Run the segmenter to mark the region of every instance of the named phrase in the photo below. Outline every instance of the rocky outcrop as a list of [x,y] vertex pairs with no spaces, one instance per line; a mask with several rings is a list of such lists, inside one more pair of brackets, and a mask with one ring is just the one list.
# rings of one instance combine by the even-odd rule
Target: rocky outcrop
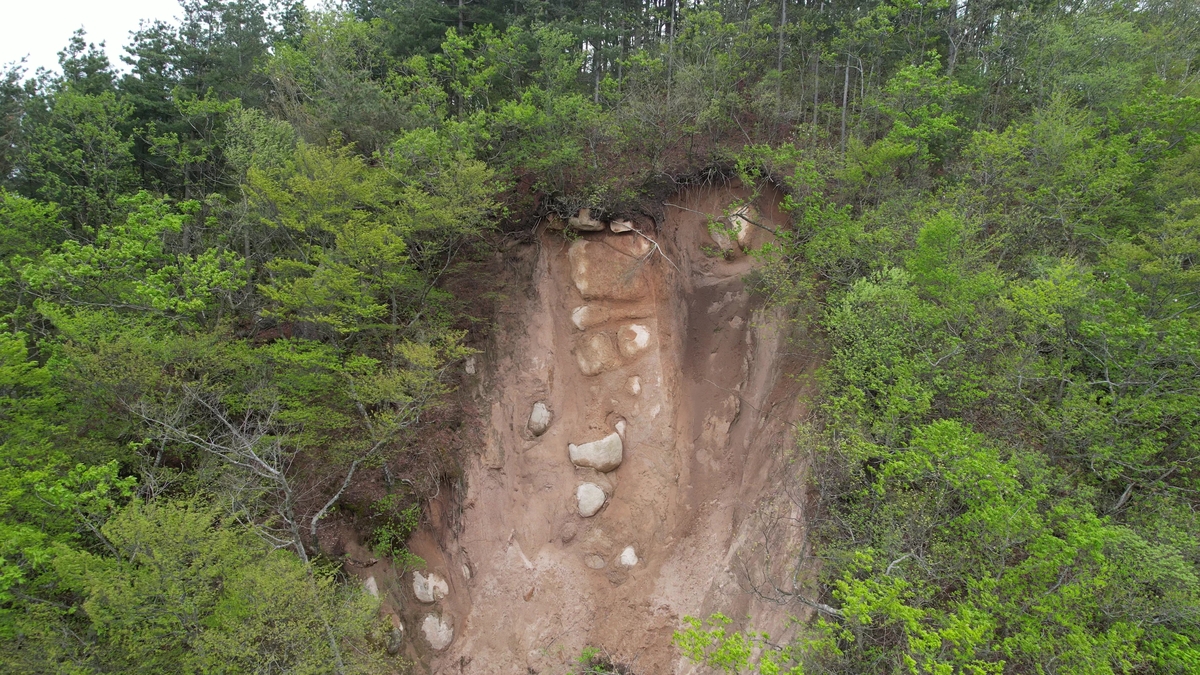
[[619,356],[610,336],[606,333],[595,333],[580,340],[576,349],[577,362],[582,373],[589,376],[594,376],[612,369],[619,365]]
[[530,432],[535,436],[541,436],[549,427],[552,421],[552,414],[547,405],[541,401],[537,401],[533,407],[528,422],[527,426]]
[[447,581],[438,575],[431,572],[426,575],[417,570],[413,575],[413,589],[417,599],[424,603],[433,603],[449,595],[449,587]]
[[616,469],[621,463],[623,459],[623,442],[620,433],[613,433],[602,439],[578,445],[569,443],[568,449],[571,462],[579,467],[592,468],[605,473]]
[[581,516],[586,518],[595,515],[603,506],[606,500],[606,495],[603,489],[599,486],[593,483],[583,483],[578,486],[576,494],[578,509]]
[[439,651],[444,650],[453,641],[454,633],[453,624],[447,618],[433,614],[428,614],[422,622],[422,631],[426,640],[433,649]]

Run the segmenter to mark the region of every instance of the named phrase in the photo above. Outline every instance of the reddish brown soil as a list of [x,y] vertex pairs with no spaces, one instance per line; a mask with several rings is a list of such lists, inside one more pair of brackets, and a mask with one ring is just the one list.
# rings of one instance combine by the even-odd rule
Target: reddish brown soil
[[[373,574],[386,599],[384,609],[404,623],[408,654],[434,673],[567,673],[584,646],[597,646],[642,675],[695,672],[674,649],[671,638],[684,616],[721,612],[780,637],[789,630],[787,617],[805,614],[799,604],[777,603],[767,580],[784,578],[804,546],[802,487],[785,492],[780,485],[802,486],[807,464],[792,451],[794,423],[805,415],[806,379],[816,365],[796,327],[776,312],[764,310],[745,285],[756,261],[738,250],[729,256],[714,255],[705,213],[719,216],[729,203],[748,194],[741,188],[693,188],[671,198],[659,232],[641,223],[644,234],[586,233],[588,251],[599,245],[635,260],[645,293],[631,300],[584,300],[573,281],[568,239],[560,233],[540,231],[534,242],[509,249],[490,340],[463,381],[464,404],[478,410],[480,446],[466,455],[461,491],[447,490],[431,502],[431,527],[417,534],[411,545],[450,586],[450,595],[432,606],[415,601],[410,574],[400,578],[387,562],[349,568],[364,578]],[[631,322],[647,328],[650,346],[599,375],[583,375],[576,354],[582,338],[600,331],[614,337]],[[620,418],[626,422],[624,460],[619,468],[605,476],[571,465],[566,446],[609,435]],[[447,649],[435,653],[421,637],[421,620],[431,611],[452,621],[455,638]],[[582,480],[600,483],[611,495],[600,513],[585,520],[576,509],[575,490]],[[603,305],[616,319],[581,332],[571,321],[572,310],[584,304]],[[540,399],[551,407],[555,420],[543,435],[535,438],[526,427],[532,405]],[[761,218],[776,227],[786,223],[770,190],[755,203]],[[636,549],[638,564],[626,568],[617,560],[628,545]],[[759,246],[771,235],[755,229],[750,245]],[[370,558],[353,542],[346,547],[352,558]],[[629,390],[632,376],[640,379],[640,393]]]

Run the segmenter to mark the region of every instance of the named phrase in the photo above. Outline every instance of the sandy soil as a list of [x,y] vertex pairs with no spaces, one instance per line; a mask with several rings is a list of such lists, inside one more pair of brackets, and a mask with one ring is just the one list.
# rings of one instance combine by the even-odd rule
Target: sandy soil
[[[804,544],[802,503],[779,490],[779,476],[802,477],[805,463],[790,456],[792,426],[804,413],[805,378],[816,365],[797,345],[795,328],[761,308],[744,284],[756,261],[745,253],[717,256],[705,214],[719,215],[730,202],[747,194],[742,188],[695,188],[674,197],[658,232],[647,219],[637,224],[643,233],[588,233],[574,241],[559,232],[540,232],[537,243],[511,252],[510,278],[497,280],[508,296],[500,305],[491,342],[476,362],[465,391],[486,414],[482,446],[468,462],[464,495],[435,503],[434,530],[421,533],[411,545],[450,586],[449,596],[432,605],[416,602],[408,575],[403,579],[381,567],[375,573],[389,577],[388,610],[403,618],[409,653],[434,673],[567,673],[585,645],[600,647],[638,674],[691,673],[695,668],[680,660],[670,638],[685,616],[719,611],[777,635],[787,632],[787,617],[805,615],[800,605],[774,602],[754,590],[765,578],[783,575]],[[594,441],[612,432],[624,420],[624,462],[608,475],[575,467],[568,458],[567,444]],[[421,635],[421,623],[430,612],[453,624],[454,639],[443,651],[434,651]],[[579,516],[575,489],[583,481],[599,484],[610,498],[591,519]],[[554,419],[543,435],[535,437],[526,426],[536,401],[546,402]],[[761,220],[774,227],[785,222],[769,192],[754,204]],[[574,310],[586,304],[591,320],[608,319],[581,331],[572,320]],[[622,551],[632,545],[638,560],[632,567],[620,563]],[[772,235],[755,227],[749,244],[759,246]],[[616,348],[597,357],[591,345],[608,340]]]

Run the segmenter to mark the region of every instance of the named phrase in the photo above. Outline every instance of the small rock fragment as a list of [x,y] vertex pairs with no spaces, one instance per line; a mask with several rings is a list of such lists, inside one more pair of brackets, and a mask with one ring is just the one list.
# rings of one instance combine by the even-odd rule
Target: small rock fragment
[[447,596],[449,592],[448,582],[431,571],[427,576],[416,570],[413,574],[413,585],[414,593],[419,600],[424,603],[433,603]]
[[476,362],[474,357],[468,357],[465,361],[465,369],[467,374],[472,375],[476,374]]
[[432,614],[428,614],[424,619],[422,623],[422,630],[426,639],[432,648],[439,651],[444,649],[452,642],[454,633],[453,627],[452,623],[445,618]]
[[587,566],[592,569],[601,569],[605,567],[605,561],[599,555],[592,554],[585,557],[584,561]]
[[627,381],[627,389],[629,393],[635,396],[640,394],[641,388],[640,377],[636,376],[632,376]]
[[638,558],[633,546],[627,546],[622,552],[620,558],[620,562],[623,566],[632,567],[638,563]]
[[613,433],[599,440],[579,445],[569,444],[568,448],[570,459],[576,466],[595,469],[603,473],[614,470],[621,464],[623,457],[623,443],[621,437],[618,433]]
[[604,490],[599,486],[593,483],[583,483],[578,486],[576,494],[579,512],[581,516],[586,518],[594,515],[603,507],[606,497]]
[[469,580],[471,579],[471,569],[467,564],[463,563],[461,566],[464,579]]
[[535,436],[541,436],[549,427],[552,421],[552,415],[547,405],[543,401],[538,401],[533,406],[528,423],[528,430]]
[[570,543],[577,536],[578,528],[574,520],[569,520],[564,522],[560,530],[559,535],[562,542],[564,544]]

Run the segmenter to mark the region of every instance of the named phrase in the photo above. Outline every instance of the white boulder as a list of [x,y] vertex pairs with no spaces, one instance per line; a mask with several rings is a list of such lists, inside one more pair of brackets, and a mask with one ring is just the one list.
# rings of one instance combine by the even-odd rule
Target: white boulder
[[611,314],[608,308],[600,306],[590,305],[584,305],[575,308],[572,312],[571,316],[572,322],[578,330],[585,330],[593,326],[601,324],[609,320]]
[[578,486],[576,494],[579,512],[581,516],[586,518],[595,515],[605,503],[606,497],[604,490],[599,486],[593,483],[583,483]]
[[576,216],[569,218],[568,223],[571,228],[581,231],[601,231],[605,229],[605,223],[591,216],[590,209],[584,208],[579,210]]
[[543,401],[538,401],[533,406],[528,423],[528,430],[535,436],[540,436],[548,429],[552,421],[552,414],[547,405]]
[[453,640],[454,632],[452,623],[445,618],[432,614],[428,614],[424,619],[422,623],[422,631],[425,638],[432,648],[439,651],[445,649]]
[[649,330],[646,326],[639,324],[629,324],[622,327],[618,332],[618,339],[621,353],[627,358],[633,358],[642,351],[649,345],[651,334]]
[[638,562],[638,558],[633,546],[627,546],[622,552],[620,556],[620,564],[626,567],[634,567]]
[[419,571],[415,571],[413,575],[413,589],[417,599],[424,603],[433,603],[445,597],[450,593],[447,581],[436,574],[431,572],[426,576]]
[[592,468],[605,473],[614,470],[621,464],[623,457],[623,442],[620,434],[612,433],[602,439],[578,445],[569,443],[568,449],[571,462],[577,466],[587,468]]
[[363,585],[367,593],[376,598],[379,598],[379,590],[378,585],[374,576],[369,576],[365,581]]

